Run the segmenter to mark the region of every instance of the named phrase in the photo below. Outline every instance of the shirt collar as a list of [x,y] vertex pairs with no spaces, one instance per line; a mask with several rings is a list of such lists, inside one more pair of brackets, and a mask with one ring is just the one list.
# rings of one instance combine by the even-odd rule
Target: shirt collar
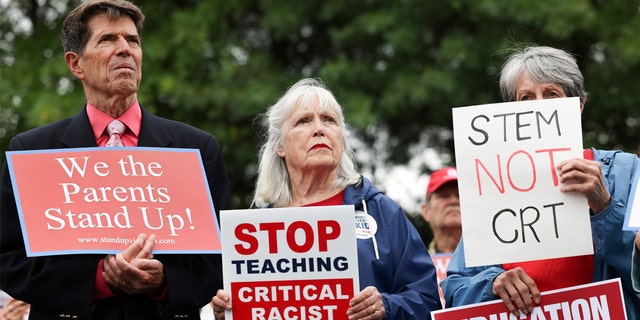
[[[114,118],[98,109],[87,101],[87,114],[93,130],[94,136],[98,139],[103,135],[108,125]],[[119,117],[117,119],[124,123],[131,133],[137,137],[139,136],[142,118],[140,106],[138,100],[135,100],[133,104]]]

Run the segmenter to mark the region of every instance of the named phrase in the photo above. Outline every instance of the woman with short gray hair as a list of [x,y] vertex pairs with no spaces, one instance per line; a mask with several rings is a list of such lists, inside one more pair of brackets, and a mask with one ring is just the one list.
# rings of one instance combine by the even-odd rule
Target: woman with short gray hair
[[568,97],[579,97],[582,104],[586,103],[587,95],[584,86],[584,81],[583,76],[579,69],[575,58],[567,52],[555,48],[543,46],[530,46],[520,51],[516,51],[507,59],[503,65],[500,76],[500,89],[503,101],[507,102],[518,101],[516,94],[516,85],[518,77],[525,71],[532,80],[538,83],[555,83],[562,86]]
[[[584,157],[565,160],[555,164],[560,185],[559,192],[578,193],[585,197],[588,203],[595,254],[560,258],[473,267],[467,267],[464,255],[464,240],[460,241],[448,267],[448,276],[441,283],[447,306],[459,306],[498,299],[502,300],[509,311],[514,314],[530,314],[541,301],[540,292],[587,284],[617,278],[621,280],[628,320],[640,319],[640,296],[634,289],[631,270],[636,236],[634,231],[623,231],[626,211],[630,191],[639,162],[637,156],[617,150],[613,151],[589,148],[584,150]],[[500,87],[505,101],[518,101],[572,97],[580,97],[580,107],[583,111],[586,100],[583,77],[573,56],[563,50],[547,47],[534,46],[515,51],[505,62],[500,77]]]
[[[356,320],[401,319],[428,319],[431,311],[441,308],[437,284],[435,267],[420,236],[399,205],[380,191],[367,179],[357,173],[348,141],[348,133],[341,106],[333,95],[319,79],[302,79],[291,87],[265,114],[266,138],[260,152],[258,175],[253,203],[257,207],[288,207],[352,205],[354,210],[358,257],[359,291],[350,301],[345,315],[336,315],[335,318]],[[211,299],[216,320],[224,319],[226,310],[231,310],[230,295],[222,289]]]

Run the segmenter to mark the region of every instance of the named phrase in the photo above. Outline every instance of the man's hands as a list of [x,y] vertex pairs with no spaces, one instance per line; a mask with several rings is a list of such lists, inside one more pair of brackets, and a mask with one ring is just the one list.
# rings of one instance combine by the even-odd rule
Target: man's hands
[[152,251],[155,243],[155,235],[152,235],[147,238],[146,234],[140,234],[133,244],[120,254],[112,255],[107,255],[104,260],[103,271],[102,275],[109,286],[116,291],[122,291],[129,294],[142,293],[158,293],[163,291],[166,281],[163,271],[163,265],[160,261],[153,259]]
[[496,277],[493,282],[492,287],[492,293],[496,296],[501,298],[511,313],[517,316],[521,315],[518,311],[529,315],[533,310],[533,306],[540,303],[540,293],[533,279],[526,274],[522,268],[516,266],[516,268],[506,271]]

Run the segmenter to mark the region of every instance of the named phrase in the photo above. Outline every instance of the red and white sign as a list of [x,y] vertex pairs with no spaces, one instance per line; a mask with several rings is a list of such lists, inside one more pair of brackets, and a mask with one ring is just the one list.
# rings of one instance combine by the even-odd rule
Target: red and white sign
[[89,148],[13,151],[7,152],[7,160],[28,256],[36,256],[87,253],[117,253],[127,248],[140,233],[156,234],[155,253],[219,253],[221,249],[218,225],[199,150],[194,149],[151,148],[136,147],[132,148]]
[[438,290],[442,306],[446,305],[445,304],[445,300],[443,292],[440,284],[447,276],[448,266],[451,260],[453,253],[439,253],[431,255],[431,258],[436,269],[436,273],[438,286]]
[[502,300],[496,300],[488,302],[440,310],[431,312],[431,320],[581,320],[585,319],[598,320],[621,320],[626,319],[626,313],[620,279],[615,279],[584,285],[549,291],[541,293],[541,304],[535,306],[530,314],[526,315],[516,316],[510,313]]
[[355,212],[353,206],[322,206],[315,207],[226,210],[221,211],[222,245],[224,289],[231,294],[232,310],[225,313],[226,319],[258,320],[263,319],[344,319],[349,306],[349,302],[359,290],[358,266],[355,227]]

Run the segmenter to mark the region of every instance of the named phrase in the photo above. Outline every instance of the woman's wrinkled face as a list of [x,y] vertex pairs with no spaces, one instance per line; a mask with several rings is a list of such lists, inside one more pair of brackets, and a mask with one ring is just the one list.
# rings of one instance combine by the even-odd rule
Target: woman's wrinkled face
[[309,105],[297,105],[283,124],[284,140],[278,151],[279,156],[285,159],[289,171],[310,172],[314,170],[326,170],[330,172],[336,169],[340,161],[344,147],[343,130],[340,125],[338,115],[328,109],[324,110],[320,106],[317,98],[312,100]]
[[556,83],[538,83],[531,79],[529,75],[525,70],[519,76],[516,82],[516,101],[535,100],[567,97],[563,87]]

